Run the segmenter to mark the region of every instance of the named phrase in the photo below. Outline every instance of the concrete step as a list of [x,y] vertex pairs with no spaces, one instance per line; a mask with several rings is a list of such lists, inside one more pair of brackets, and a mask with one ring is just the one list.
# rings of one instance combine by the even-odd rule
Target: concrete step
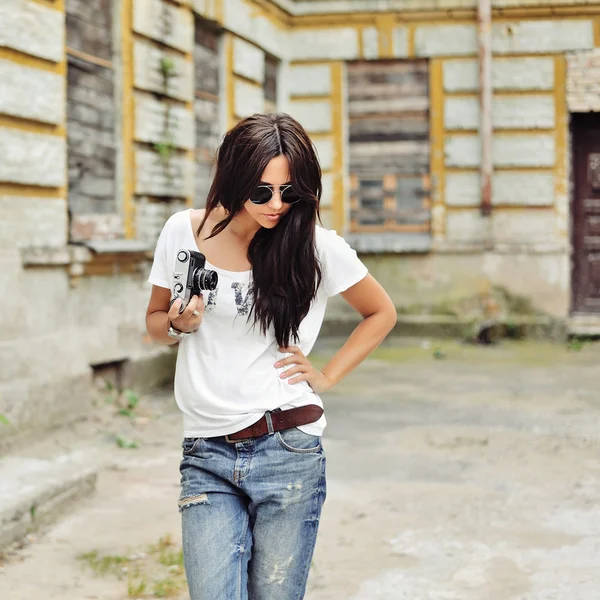
[[138,412],[132,419],[119,415],[114,404],[103,404],[91,410],[86,418],[67,423],[61,428],[23,435],[21,444],[0,458],[0,551],[30,533],[44,529],[61,518],[80,502],[84,502],[94,493],[98,475],[105,469],[125,467],[139,463],[139,453],[134,450],[121,448],[117,441],[120,435],[125,440],[144,440],[144,444],[152,444],[154,435],[169,422],[179,426],[181,417],[174,402],[171,389],[167,388],[140,397]]
[[[76,502],[94,493],[98,470],[107,465],[97,452],[91,452],[81,448],[74,451],[59,454],[47,459],[13,455],[0,459],[0,550],[66,514]],[[90,456],[96,457],[90,461]]]
[[600,314],[574,314],[569,318],[568,325],[568,334],[576,336],[600,336]]
[[[475,335],[481,323],[477,320],[449,315],[421,314],[399,314],[397,322],[391,333],[393,337],[421,337],[454,338],[469,339]],[[515,337],[519,338],[556,340],[560,341],[566,339],[566,321],[545,316],[514,315],[510,317],[498,319],[496,323],[501,330],[501,337]],[[353,314],[329,317],[322,325],[320,336],[324,337],[335,337],[345,335],[349,335],[358,324],[360,320]]]

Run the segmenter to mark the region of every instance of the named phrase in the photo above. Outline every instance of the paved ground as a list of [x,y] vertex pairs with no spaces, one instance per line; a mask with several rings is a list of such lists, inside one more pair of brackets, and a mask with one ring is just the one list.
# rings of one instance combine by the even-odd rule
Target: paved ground
[[[329,424],[323,440],[328,459],[328,491],[306,600],[597,600],[600,596],[600,400],[598,393],[600,346],[577,349],[541,344],[504,344],[495,348],[469,347],[450,342],[396,342],[396,347],[385,347],[325,398]],[[158,572],[149,562],[151,556],[172,574],[172,598],[187,597],[176,589],[180,570],[176,558],[164,560],[165,547],[177,552],[180,533],[176,501],[178,492],[179,418],[172,411],[138,425],[135,435],[143,441],[139,449],[117,451],[116,466],[100,473],[96,494],[85,500],[62,521],[5,558],[0,576],[0,598],[11,600],[109,600],[168,596],[168,583],[151,583]],[[108,439],[113,422],[104,420],[95,428],[82,426],[45,449],[50,453],[84,435]],[[171,404],[158,394],[140,403],[156,415],[158,407]],[[41,451],[34,445],[24,454]],[[86,562],[75,557],[88,552]]]

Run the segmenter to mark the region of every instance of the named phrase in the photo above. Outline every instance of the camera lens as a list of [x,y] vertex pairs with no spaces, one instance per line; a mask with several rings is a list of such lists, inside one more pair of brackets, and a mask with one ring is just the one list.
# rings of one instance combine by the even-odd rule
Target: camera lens
[[217,288],[218,280],[218,275],[215,271],[211,270],[203,269],[198,269],[195,275],[195,279],[198,289],[203,290],[207,290],[211,291]]
[[198,287],[202,290],[214,290],[217,286],[218,281],[219,283],[219,277],[216,272],[209,269],[201,269],[198,275]]

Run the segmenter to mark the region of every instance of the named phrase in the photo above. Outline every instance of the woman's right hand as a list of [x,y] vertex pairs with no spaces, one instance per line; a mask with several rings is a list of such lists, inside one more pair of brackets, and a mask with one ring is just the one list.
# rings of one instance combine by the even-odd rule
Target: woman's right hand
[[[182,304],[181,298],[178,298],[171,306],[168,312],[168,317],[173,327],[178,330],[184,332],[195,332],[201,324],[205,308],[202,295],[198,296],[194,295],[183,312],[179,315],[179,310]],[[196,316],[194,312],[198,313]]]

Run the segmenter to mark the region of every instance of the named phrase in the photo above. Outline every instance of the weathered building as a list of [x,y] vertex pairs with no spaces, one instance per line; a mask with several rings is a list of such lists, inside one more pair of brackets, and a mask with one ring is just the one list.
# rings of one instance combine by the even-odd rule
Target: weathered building
[[[93,372],[119,371],[124,379],[154,384],[169,374],[172,351],[150,345],[144,333],[144,310],[149,291],[145,279],[152,246],[167,216],[186,206],[202,206],[209,184],[213,152],[223,132],[241,116],[260,111],[287,111],[302,121],[316,143],[324,172],[323,221],[351,240],[375,275],[388,287],[401,313],[451,317],[508,313],[518,303],[529,311],[557,318],[575,331],[600,331],[600,116],[600,3],[565,0],[493,1],[491,40],[492,62],[492,194],[489,215],[481,211],[481,154],[477,11],[475,0],[4,0],[0,5],[0,280],[5,291],[0,300],[0,412],[22,431],[69,419],[86,409]],[[343,315],[343,304],[332,304],[332,314]],[[498,289],[507,305],[498,307]]]

